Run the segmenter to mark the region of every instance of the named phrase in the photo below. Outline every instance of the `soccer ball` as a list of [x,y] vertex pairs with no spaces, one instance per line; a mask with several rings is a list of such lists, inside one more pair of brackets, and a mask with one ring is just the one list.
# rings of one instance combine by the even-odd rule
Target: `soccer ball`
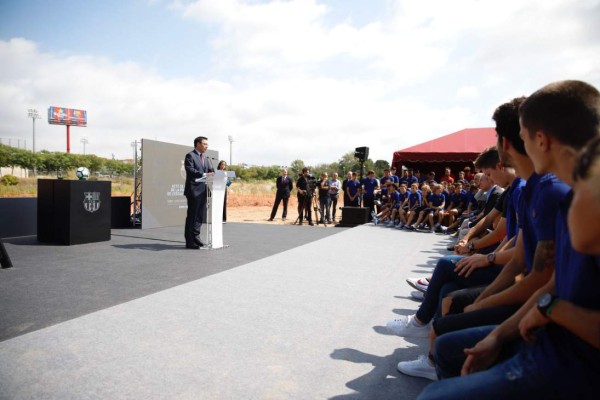
[[89,178],[90,173],[87,167],[78,167],[76,171],[76,176],[77,176],[79,180],[85,180],[88,178]]

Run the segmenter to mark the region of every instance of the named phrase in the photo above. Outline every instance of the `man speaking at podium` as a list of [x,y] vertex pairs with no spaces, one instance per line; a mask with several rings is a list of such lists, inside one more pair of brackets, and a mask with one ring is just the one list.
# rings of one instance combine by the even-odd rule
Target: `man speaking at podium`
[[201,136],[194,139],[194,150],[186,154],[184,165],[186,173],[186,177],[184,193],[187,199],[188,206],[185,224],[185,232],[186,248],[191,249],[197,249],[204,245],[200,239],[201,226],[206,218],[206,204],[207,198],[206,175],[215,172],[210,159],[206,154],[208,147],[208,141],[206,137]]

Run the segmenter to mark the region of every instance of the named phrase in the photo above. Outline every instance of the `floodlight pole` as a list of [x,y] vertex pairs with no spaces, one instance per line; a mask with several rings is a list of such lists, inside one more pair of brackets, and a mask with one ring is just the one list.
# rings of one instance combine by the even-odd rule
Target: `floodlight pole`
[[229,165],[232,165],[232,144],[234,141],[232,136],[230,135],[229,134],[228,139],[230,143],[230,160]]
[[86,149],[85,151],[86,145],[88,142],[87,138],[86,137],[82,137],[84,138],[80,138],[82,139],[80,140],[83,145],[83,155],[87,154],[86,153]]
[[31,118],[32,118],[33,124],[33,145],[32,150],[34,154],[36,152],[35,145],[35,120],[40,118],[40,116],[37,110],[38,109],[28,109],[28,117]]

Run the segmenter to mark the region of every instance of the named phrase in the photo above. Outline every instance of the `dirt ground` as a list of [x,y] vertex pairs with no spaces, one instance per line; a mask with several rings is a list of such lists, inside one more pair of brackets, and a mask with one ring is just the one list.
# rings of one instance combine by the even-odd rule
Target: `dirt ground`
[[[274,196],[264,196],[260,195],[246,196],[238,194],[228,195],[227,208],[227,222],[258,223],[284,225],[293,225],[298,217],[297,208],[297,201],[295,197],[290,198],[288,205],[288,215],[286,221],[282,221],[281,216],[284,204],[280,204],[276,217],[273,221],[268,221],[272,208],[274,200]],[[341,211],[338,210],[337,214],[338,222],[341,217]],[[326,227],[334,227],[334,224],[327,224]],[[318,225],[314,225],[320,227],[325,227],[324,225]],[[313,222],[315,219],[313,214]]]

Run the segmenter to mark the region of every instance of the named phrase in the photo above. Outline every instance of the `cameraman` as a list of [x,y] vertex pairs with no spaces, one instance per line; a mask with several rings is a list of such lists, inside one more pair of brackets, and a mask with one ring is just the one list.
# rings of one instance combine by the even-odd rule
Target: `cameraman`
[[319,222],[324,224],[326,219],[326,223],[331,223],[330,210],[330,206],[331,200],[329,194],[330,185],[329,187],[328,173],[324,171],[321,175],[321,179],[318,183],[319,192],[320,218]]
[[296,185],[297,189],[297,194],[298,204],[299,224],[302,225],[303,221],[304,214],[306,213],[307,219],[310,226],[314,225],[312,221],[311,214],[311,199],[313,194],[313,190],[310,186],[309,179],[309,170],[306,166],[302,170],[302,174],[297,181]]

